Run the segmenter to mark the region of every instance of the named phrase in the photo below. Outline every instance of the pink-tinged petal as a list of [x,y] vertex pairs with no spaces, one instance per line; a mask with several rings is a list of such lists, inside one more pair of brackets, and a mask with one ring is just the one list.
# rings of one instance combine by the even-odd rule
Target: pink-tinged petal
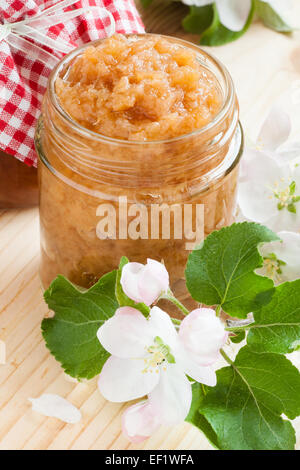
[[126,295],[131,299],[138,303],[144,300],[141,298],[138,286],[138,281],[141,270],[144,268],[144,265],[140,263],[130,262],[123,266],[120,282],[123,290]]
[[146,267],[148,272],[152,274],[152,276],[154,276],[159,280],[161,287],[163,291],[167,291],[169,287],[169,274],[167,270],[164,265],[162,263],[152,259],[148,258]]
[[257,144],[262,147],[262,150],[274,151],[282,144],[287,141],[291,131],[291,121],[289,116],[279,105],[274,105],[271,110],[262,126],[261,130],[258,137]]
[[151,309],[150,314],[149,320],[149,325],[152,329],[153,333],[161,338],[165,344],[169,346],[175,350],[177,349],[178,339],[178,335],[169,315],[161,309],[156,306]]
[[221,23],[227,28],[233,31],[241,31],[244,27],[247,21],[251,8],[251,0],[216,0],[216,3]]
[[97,333],[97,337],[104,348],[112,355],[122,358],[137,358],[142,357],[145,355],[147,347],[153,343],[154,336],[148,321],[141,313],[141,312],[131,307],[121,307],[116,311],[115,315],[105,322],[99,329]]
[[120,282],[125,293],[128,297],[137,302],[142,302],[148,305],[150,305],[155,302],[162,293],[168,290],[169,284],[169,276],[167,271],[163,264],[155,260],[148,259],[146,266],[139,263],[129,263],[124,266],[122,270],[121,280]]
[[[216,376],[215,370],[212,365],[204,366],[196,362],[196,358],[191,354],[190,355],[187,351],[183,351],[180,360],[180,365],[183,369],[186,374],[193,379],[198,382],[208,386],[215,386],[217,381]],[[219,353],[215,359],[214,364],[221,357]]]
[[118,358],[112,355],[106,362],[103,367],[99,377],[98,384],[99,390],[106,399],[112,402],[124,402],[143,397],[152,391],[158,383],[160,376],[160,372],[143,372],[145,365],[144,361],[141,359],[131,360]]
[[135,443],[139,443],[143,441],[153,434],[157,430],[161,423],[158,415],[154,413],[153,407],[150,405],[148,400],[136,404],[131,406],[127,408],[122,417],[122,429],[123,433],[131,442]]
[[184,421],[189,412],[192,400],[192,392],[191,385],[185,374],[183,372],[176,364],[167,364],[166,370],[161,370],[161,374],[159,383],[149,395],[149,402],[153,408],[154,412],[159,416],[162,424],[170,426],[178,424]]
[[164,265],[156,260],[148,259],[147,263],[141,271],[138,281],[138,288],[139,292],[144,303],[150,305],[156,301],[160,295],[168,290],[169,284],[169,276],[167,271]]
[[194,361],[196,363],[200,366],[209,366],[218,360],[220,348],[222,348],[226,341],[228,335],[222,322],[216,315],[214,309],[204,308],[200,308],[193,311],[187,316],[183,320],[180,326],[179,333],[180,341],[184,348]]

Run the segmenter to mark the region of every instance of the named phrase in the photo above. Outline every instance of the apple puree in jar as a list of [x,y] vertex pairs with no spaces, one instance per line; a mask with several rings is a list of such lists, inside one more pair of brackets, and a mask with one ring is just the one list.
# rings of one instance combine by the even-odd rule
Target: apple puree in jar
[[70,116],[85,128],[110,137],[135,141],[148,141],[168,139],[189,133],[204,126],[211,121],[221,108],[223,99],[220,87],[214,76],[199,63],[196,53],[160,37],[149,38],[145,37],[130,40],[120,35],[115,35],[97,46],[88,47],[71,67],[65,80],[58,78],[56,82],[56,91],[61,105]]
[[103,274],[116,268],[123,254],[133,261],[145,263],[148,256],[164,262],[170,274],[171,287],[179,296],[188,254],[194,242],[199,243],[199,238],[234,221],[238,169],[242,146],[242,133],[238,120],[238,106],[232,81],[226,69],[213,58],[196,46],[174,38],[147,34],[138,36],[126,36],[118,35],[86,45],[66,56],[51,74],[36,135],[36,145],[39,156],[41,243],[41,279],[46,288],[57,274],[62,274],[80,286],[89,287]]

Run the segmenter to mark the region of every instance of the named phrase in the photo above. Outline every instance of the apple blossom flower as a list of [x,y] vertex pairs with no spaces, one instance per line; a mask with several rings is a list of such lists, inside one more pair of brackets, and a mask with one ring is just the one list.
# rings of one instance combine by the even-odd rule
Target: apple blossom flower
[[[232,31],[240,31],[244,28],[250,13],[252,4],[252,0],[182,0],[184,4],[191,6],[192,5],[200,7],[215,3],[220,18],[220,22],[228,29]],[[261,0],[262,2],[267,3],[281,16],[284,16],[287,11],[292,7],[292,0],[285,0],[284,2],[281,0]]]
[[104,365],[99,378],[98,385],[100,391],[107,400],[114,402],[124,402],[148,395],[147,405],[137,407],[128,414],[127,418],[131,436],[146,436],[140,431],[146,421],[149,432],[160,423],[171,426],[183,421],[189,412],[192,398],[191,384],[187,376],[198,382],[211,386],[216,385],[216,374],[212,365],[219,358],[219,351],[227,339],[227,334],[222,323],[213,310],[209,309],[198,309],[192,312],[184,319],[177,332],[168,314],[163,311],[158,307],[153,307],[147,320],[138,310],[131,307],[121,307],[116,311],[115,315],[105,322],[98,331],[97,335],[101,344],[111,355]]
[[155,413],[155,409],[151,405],[148,399],[128,407],[125,411],[122,416],[122,430],[127,439],[134,443],[139,443],[143,441],[152,435],[160,427],[162,423],[159,416]]
[[300,234],[291,232],[282,231],[282,232],[277,233],[281,240],[268,243],[265,244],[260,247],[260,252],[264,259],[264,266],[257,271],[257,273],[272,278],[276,284],[288,281],[293,281],[299,278],[300,272]]
[[254,159],[260,157],[260,155],[264,154],[276,160],[279,165],[283,165],[293,160],[300,155],[300,141],[288,143],[287,142],[292,130],[292,125],[290,116],[278,105],[274,105],[268,114],[259,132],[258,138],[255,143],[251,145],[250,143],[245,147],[243,157],[241,161],[240,177],[240,181],[247,179],[248,170],[249,172]]
[[247,170],[247,176],[240,182],[238,192],[238,201],[240,209],[243,215],[249,220],[264,224],[276,232],[282,230],[299,232],[300,228],[300,167],[296,165],[292,167],[287,164],[282,166],[274,159],[262,153],[252,160]]
[[[227,338],[227,334],[224,330],[222,324],[219,319],[215,314],[214,310],[207,308],[200,308],[193,311],[182,320],[179,331],[179,336],[190,356],[196,362],[198,362],[198,358],[201,357],[201,363],[209,365],[214,364],[220,357],[219,351],[225,343]],[[210,340],[205,341],[206,334]]]
[[120,282],[125,294],[131,299],[138,303],[142,302],[148,305],[153,304],[163,293],[167,292],[169,285],[169,275],[164,265],[156,260],[147,259],[147,264],[145,265],[133,262],[128,263],[123,267]]

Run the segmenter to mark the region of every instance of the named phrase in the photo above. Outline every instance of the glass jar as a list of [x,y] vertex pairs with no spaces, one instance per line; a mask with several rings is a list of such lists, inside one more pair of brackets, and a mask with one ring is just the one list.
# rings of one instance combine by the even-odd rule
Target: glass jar
[[36,168],[27,166],[27,165],[21,162],[12,156],[0,151],[0,209],[21,208],[37,205],[38,201],[38,181]]
[[36,131],[36,147],[39,157],[41,251],[40,273],[43,284],[46,288],[56,275],[62,274],[78,285],[89,288],[103,274],[117,268],[121,256],[127,256],[132,261],[145,263],[147,257],[163,260],[170,274],[171,288],[176,294],[180,291],[189,250],[211,231],[230,224],[234,221],[239,162],[241,156],[243,139],[239,118],[238,105],[232,80],[227,70],[214,58],[196,46],[169,36],[168,40],[195,50],[202,65],[213,73],[224,97],[222,109],[208,125],[189,134],[170,139],[150,142],[128,141],[106,137],[84,128],[70,118],[60,106],[55,91],[56,77],[65,77],[71,64],[87,45],[74,51],[63,59],[52,72],[43,104],[42,114]]

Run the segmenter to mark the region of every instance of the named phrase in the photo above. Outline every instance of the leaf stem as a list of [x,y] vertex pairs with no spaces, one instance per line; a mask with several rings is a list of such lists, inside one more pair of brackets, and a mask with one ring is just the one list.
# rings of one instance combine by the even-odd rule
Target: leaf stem
[[233,362],[225,352],[223,349],[220,349],[220,352],[221,354],[228,364],[232,365],[234,364]]
[[162,297],[161,295],[161,299],[165,299],[168,300],[178,307],[182,312],[184,315],[188,315],[190,313],[188,309],[175,297],[171,291],[168,291],[166,295],[165,293]]
[[250,328],[250,325],[244,325],[246,326],[234,327],[226,327],[225,330],[229,332],[236,333],[244,331]]
[[220,314],[221,309],[221,305],[218,305],[215,312],[216,312],[216,315],[219,316]]
[[175,318],[172,318],[171,316],[171,320],[174,325],[180,325],[181,323],[181,321]]

